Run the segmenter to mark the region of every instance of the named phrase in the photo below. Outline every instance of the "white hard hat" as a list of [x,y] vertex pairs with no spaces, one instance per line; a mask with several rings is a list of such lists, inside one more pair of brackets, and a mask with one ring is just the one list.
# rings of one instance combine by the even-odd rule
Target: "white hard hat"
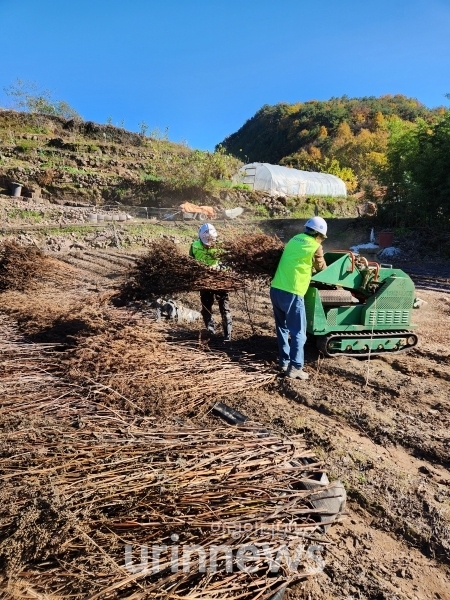
[[326,222],[323,218],[316,216],[307,221],[305,225],[305,229],[310,229],[315,231],[326,237],[327,231],[327,224]]
[[199,228],[198,236],[204,245],[209,245],[213,244],[216,240],[218,236],[217,232],[213,224],[205,223]]

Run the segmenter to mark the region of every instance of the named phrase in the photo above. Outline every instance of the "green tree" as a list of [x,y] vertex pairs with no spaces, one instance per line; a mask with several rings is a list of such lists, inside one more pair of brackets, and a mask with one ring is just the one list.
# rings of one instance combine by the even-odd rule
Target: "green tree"
[[414,126],[396,123],[389,140],[387,156],[387,164],[381,175],[387,188],[385,208],[394,223],[402,225],[429,225],[436,229],[448,228],[450,220],[450,113],[446,112],[440,119],[431,124],[420,118]]
[[[404,120],[413,122],[419,117],[429,120],[439,114],[440,109],[428,109],[415,99],[399,95],[378,97],[349,98],[345,96],[324,101],[312,101],[294,104],[280,103],[273,106],[265,105],[236,132],[227,137],[222,143],[227,151],[239,158],[248,157],[248,162],[257,161],[277,164],[285,157],[296,153],[312,144],[319,145],[324,153],[329,154],[329,150],[341,124],[346,123],[351,134],[355,136],[364,128],[376,132],[385,128],[385,123],[391,116],[397,116]],[[322,136],[326,128],[327,136]]]
[[15,108],[32,113],[60,116],[67,119],[71,119],[82,120],[78,112],[74,109],[65,101],[57,100],[53,99],[49,90],[40,90],[36,83],[17,79],[15,83],[9,86],[4,88],[5,93],[14,100]]

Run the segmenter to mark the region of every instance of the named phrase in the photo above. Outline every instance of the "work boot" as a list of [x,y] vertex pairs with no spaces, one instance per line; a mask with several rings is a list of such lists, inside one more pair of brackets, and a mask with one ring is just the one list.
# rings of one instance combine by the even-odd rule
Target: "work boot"
[[211,320],[206,323],[205,323],[207,330],[211,335],[215,335],[215,324],[213,319],[211,319]]
[[299,369],[290,364],[288,368],[286,373],[287,377],[297,379],[305,380],[309,379],[309,374],[305,372],[302,368]]
[[224,333],[224,342],[231,342],[232,340],[231,333],[232,335],[232,328],[231,324],[225,324],[223,325]]
[[279,364],[278,368],[279,370],[280,371],[285,374],[287,371],[289,367],[289,363],[285,363],[283,364]]

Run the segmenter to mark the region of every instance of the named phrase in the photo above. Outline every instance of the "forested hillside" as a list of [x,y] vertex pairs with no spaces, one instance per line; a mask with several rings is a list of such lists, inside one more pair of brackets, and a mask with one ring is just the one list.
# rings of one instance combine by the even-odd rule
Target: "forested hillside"
[[429,109],[417,100],[400,95],[379,97],[349,98],[345,96],[324,101],[312,101],[294,104],[280,103],[274,106],[265,105],[235,133],[227,137],[220,145],[227,151],[247,163],[256,161],[291,166],[298,169],[331,173],[342,178],[346,183],[349,193],[364,191],[367,198],[384,200],[387,206],[396,209],[389,211],[391,219],[400,224],[405,221],[409,224],[445,217],[444,224],[450,216],[450,115],[446,107]]

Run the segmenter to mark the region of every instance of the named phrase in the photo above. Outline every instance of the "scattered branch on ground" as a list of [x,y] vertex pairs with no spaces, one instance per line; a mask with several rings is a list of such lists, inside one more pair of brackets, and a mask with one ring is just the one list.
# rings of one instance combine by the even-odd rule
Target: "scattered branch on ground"
[[[11,586],[27,585],[39,593],[75,598],[113,598],[112,594],[144,591],[154,598],[167,598],[175,584],[178,598],[189,597],[208,599],[225,593],[230,598],[270,598],[280,585],[303,579],[314,572],[310,567],[317,567],[305,551],[305,537],[324,541],[317,531],[317,519],[323,511],[312,508],[313,491],[301,489],[301,481],[308,481],[323,468],[306,449],[300,437],[286,441],[273,435],[259,436],[257,427],[204,429],[191,428],[117,431],[117,426],[105,427],[101,434],[89,431],[89,422],[84,428],[62,435],[53,427],[11,431],[7,436],[8,445],[2,463],[8,474],[2,489],[2,498],[8,498],[0,520],[0,557]],[[259,556],[251,561],[252,573],[239,569],[238,549],[251,544],[259,550]],[[233,572],[229,572],[223,553],[219,555],[215,567],[214,548],[228,546]],[[148,570],[139,569],[141,545],[149,548]],[[152,572],[152,546],[161,546],[159,568]],[[179,569],[173,573],[171,553],[175,540],[179,550]],[[195,545],[190,560],[184,556],[188,569],[183,569],[183,553]],[[206,572],[201,573],[201,552],[205,553]],[[124,564],[126,543],[129,547],[128,570]],[[280,547],[284,548],[284,558],[280,558]]]

